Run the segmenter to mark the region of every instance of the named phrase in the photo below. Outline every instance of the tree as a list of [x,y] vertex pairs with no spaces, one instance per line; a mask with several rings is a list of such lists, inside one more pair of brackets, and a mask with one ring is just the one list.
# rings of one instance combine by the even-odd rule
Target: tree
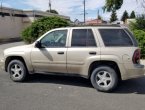
[[47,10],[46,12],[54,13],[55,14],[60,14],[55,10]]
[[116,10],[113,10],[111,15],[110,22],[112,22],[117,20],[117,17]]
[[135,36],[138,41],[140,49],[141,49],[141,58],[145,59],[145,16],[143,15],[141,16],[136,18],[135,22],[131,22],[129,25],[130,30],[131,29]]
[[125,10],[122,16],[121,20],[125,22],[127,18],[129,18],[128,12]]
[[111,11],[120,9],[123,3],[123,0],[106,0],[105,5],[103,9],[105,10],[103,11],[107,11],[110,12]]
[[141,30],[145,31],[145,16],[143,15],[141,16],[135,19],[137,20],[135,22],[131,22],[129,26],[131,30]]
[[[117,10],[121,8],[122,5],[125,0],[106,0],[105,5],[103,8],[105,12],[106,11],[110,12],[114,9]],[[140,2],[141,3],[143,8],[145,9],[145,0],[136,0],[136,2]]]
[[136,18],[135,12],[133,10],[130,15],[130,18]]
[[25,42],[30,43],[34,42],[35,40],[48,31],[54,28],[64,27],[69,26],[69,22],[68,24],[67,20],[64,19],[56,16],[52,17],[44,17],[37,20],[32,23],[32,25],[25,29],[22,33],[22,38]]
[[141,50],[141,58],[144,59],[145,59],[145,31],[141,30],[134,30],[132,31],[138,42],[139,46],[139,47]]

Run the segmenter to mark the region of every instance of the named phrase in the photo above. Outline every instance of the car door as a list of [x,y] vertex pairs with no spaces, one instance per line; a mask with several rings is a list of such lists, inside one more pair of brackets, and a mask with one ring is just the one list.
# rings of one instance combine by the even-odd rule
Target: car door
[[67,50],[66,45],[68,33],[68,30],[66,29],[62,30],[55,30],[47,34],[41,39],[40,38],[41,47],[43,48],[38,48],[34,47],[32,50],[31,57],[33,67],[35,72],[53,72],[66,73],[66,52]]
[[84,67],[88,72],[87,68],[88,69],[86,65],[90,65],[88,64],[95,59],[96,60],[100,60],[100,48],[97,48],[97,40],[94,36],[94,32],[91,28],[83,29],[85,28],[79,29],[79,28],[77,29],[72,29],[71,32],[71,36],[69,41],[70,47],[68,48],[67,55],[67,68],[69,73],[72,74],[70,73],[80,74],[84,75],[88,73],[87,71],[87,73],[83,73]]

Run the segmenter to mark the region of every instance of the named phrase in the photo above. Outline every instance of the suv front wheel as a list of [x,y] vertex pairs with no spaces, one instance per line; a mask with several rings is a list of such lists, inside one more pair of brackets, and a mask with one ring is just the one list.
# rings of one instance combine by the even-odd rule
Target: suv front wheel
[[27,70],[23,62],[19,60],[12,60],[8,65],[8,71],[10,75],[10,78],[15,82],[21,82],[25,80],[27,75]]
[[98,90],[99,91],[105,92],[109,92],[113,90],[117,85],[118,81],[118,77],[116,71],[112,68],[108,66],[100,66],[95,69],[94,70],[91,75],[91,82],[94,88]]

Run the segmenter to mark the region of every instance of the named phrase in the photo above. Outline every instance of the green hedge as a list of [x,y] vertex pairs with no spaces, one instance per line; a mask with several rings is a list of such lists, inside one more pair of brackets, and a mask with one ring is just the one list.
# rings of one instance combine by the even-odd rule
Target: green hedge
[[44,17],[40,19],[39,19],[32,23],[32,25],[25,29],[22,33],[22,39],[27,43],[31,43],[35,41],[37,39],[42,35],[48,31],[55,28],[64,27],[69,26],[68,20],[67,22],[65,19],[63,19],[55,16],[53,17]]
[[131,22],[129,26],[130,28],[133,32],[137,40],[138,40],[139,46],[141,49],[141,58],[145,59],[145,16],[143,15],[138,17],[137,17],[135,22]]
[[131,22],[129,25],[130,29],[133,30],[141,30],[145,31],[145,16],[143,16],[136,18],[136,21],[135,22]]
[[145,31],[141,30],[133,30],[133,32],[137,40],[138,40],[139,46],[141,49],[141,58],[144,59],[145,59]]

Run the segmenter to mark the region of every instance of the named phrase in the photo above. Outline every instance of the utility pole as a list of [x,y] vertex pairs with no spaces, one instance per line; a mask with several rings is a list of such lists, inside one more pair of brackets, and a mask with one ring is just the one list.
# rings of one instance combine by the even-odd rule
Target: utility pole
[[3,18],[3,0],[1,0],[1,5],[0,3],[1,7],[0,9],[2,10],[0,10]]
[[3,1],[4,0],[1,0],[1,10],[3,6],[2,7],[3,3],[2,5]]
[[84,0],[83,5],[84,3],[84,25],[86,22],[86,0]]
[[100,17],[100,12],[98,8],[98,14],[97,12],[98,16],[97,19],[100,19],[101,15]]
[[51,0],[49,0],[49,10],[51,13]]

